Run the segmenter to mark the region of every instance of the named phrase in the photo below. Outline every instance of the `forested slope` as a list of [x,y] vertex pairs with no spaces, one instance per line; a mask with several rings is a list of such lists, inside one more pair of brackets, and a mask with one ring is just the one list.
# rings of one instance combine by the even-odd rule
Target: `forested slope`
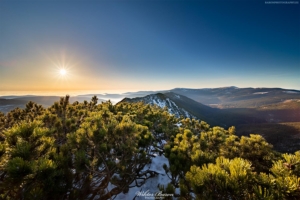
[[167,111],[156,106],[152,106],[141,103],[128,103],[124,102],[114,105],[110,101],[98,105],[96,96],[89,101],[69,103],[69,96],[65,96],[46,109],[32,102],[28,102],[25,109],[15,109],[5,115],[0,112],[0,199],[108,199],[122,193],[126,193],[133,187],[137,187],[143,184],[150,178],[157,175],[156,171],[145,168],[156,154],[166,155],[170,164],[163,166],[170,180],[170,184],[158,187],[164,193],[173,194],[173,198],[188,199],[300,199],[300,151],[292,154],[282,154],[273,150],[272,145],[266,142],[262,136],[254,135],[239,137],[235,135],[235,128],[231,127],[227,130],[220,127],[210,127],[207,123],[193,119],[178,119],[171,115]]

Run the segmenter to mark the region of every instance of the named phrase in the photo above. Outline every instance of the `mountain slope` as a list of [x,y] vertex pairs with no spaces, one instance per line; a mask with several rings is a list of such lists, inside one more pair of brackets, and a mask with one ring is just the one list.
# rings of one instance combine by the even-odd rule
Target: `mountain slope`
[[[151,94],[144,97],[129,98],[125,98],[120,102],[144,102],[145,104],[156,105],[162,108],[167,107],[169,113],[174,114],[178,119],[181,115],[182,116],[186,118],[195,118],[195,116],[194,116],[188,112],[182,107],[178,107],[176,103],[170,98],[172,96],[170,95],[159,93],[156,94]],[[179,95],[178,96],[180,99]]]
[[210,124],[214,126],[219,126],[228,127],[233,125],[242,124],[255,123],[259,122],[260,123],[265,122],[264,120],[260,120],[256,118],[245,116],[247,115],[237,114],[233,113],[228,110],[224,110],[210,107],[203,104],[197,102],[185,96],[170,92],[164,94],[160,93],[148,95],[144,97],[132,98],[133,99],[127,98],[124,99],[120,102],[143,102],[147,104],[156,105],[160,107],[167,107],[168,111],[173,114],[177,117],[184,116],[182,117],[194,118],[205,121]]
[[295,99],[300,99],[300,90],[291,90],[279,88],[248,88],[226,87],[222,88],[195,89],[180,88],[176,88],[170,91],[172,92],[186,96],[198,102],[215,107],[222,108],[256,108],[265,105],[278,103],[282,102],[286,100]]

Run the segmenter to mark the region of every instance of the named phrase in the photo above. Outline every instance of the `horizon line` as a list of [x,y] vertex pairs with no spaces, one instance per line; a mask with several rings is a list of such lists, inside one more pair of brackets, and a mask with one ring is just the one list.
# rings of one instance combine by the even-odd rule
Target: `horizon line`
[[193,90],[202,89],[214,89],[229,88],[244,89],[248,88],[257,89],[278,89],[291,90],[295,90],[300,92],[300,89],[296,89],[277,87],[246,87],[228,86],[225,86],[221,87],[210,87],[200,88],[180,87],[176,87],[171,89],[153,90],[136,90],[132,91],[120,90],[55,90],[23,90],[16,90],[4,91],[0,91],[0,97],[11,96],[59,96],[64,95],[62,96],[68,95],[72,96],[89,95],[103,95],[118,94],[120,95],[128,93],[149,92],[158,92],[169,91],[177,89],[189,89]]

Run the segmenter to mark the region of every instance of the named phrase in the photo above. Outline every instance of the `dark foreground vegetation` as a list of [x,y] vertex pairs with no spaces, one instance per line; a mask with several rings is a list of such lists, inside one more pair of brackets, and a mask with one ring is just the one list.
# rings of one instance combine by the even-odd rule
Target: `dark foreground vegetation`
[[[25,109],[16,108],[5,115],[0,112],[0,199],[108,199],[122,192],[126,193],[131,187],[140,186],[149,178],[154,176],[158,173],[144,168],[151,160],[154,153],[164,154],[169,160],[169,166],[163,165],[170,179],[170,185],[159,188],[166,193],[173,193],[176,197],[183,199],[300,199],[300,152],[290,153],[279,153],[273,150],[272,146],[262,136],[252,134],[248,137],[235,135],[235,128],[231,127],[227,130],[220,127],[210,127],[206,122],[188,119],[178,119],[158,107],[137,103],[120,103],[114,106],[109,101],[97,105],[97,97],[93,97],[91,101],[69,103],[69,95],[46,109],[32,102],[28,102]],[[179,187],[181,192],[175,194],[175,188]]]

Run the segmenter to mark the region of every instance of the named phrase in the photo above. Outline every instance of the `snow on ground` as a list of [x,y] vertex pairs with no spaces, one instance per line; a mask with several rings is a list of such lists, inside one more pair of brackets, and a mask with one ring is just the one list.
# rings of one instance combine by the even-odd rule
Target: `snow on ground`
[[135,198],[137,200],[146,200],[145,196],[137,196],[135,195],[139,192],[154,194],[160,191],[159,190],[158,186],[160,185],[164,185],[166,187],[170,180],[166,174],[164,168],[163,170],[163,166],[165,163],[168,167],[169,165],[168,159],[164,156],[160,156],[158,155],[152,159],[152,163],[147,165],[144,169],[147,170],[149,169],[155,171],[160,174],[157,175],[157,176],[150,178],[140,187],[134,187],[129,189],[128,193],[124,194],[125,193],[121,193],[116,196],[115,200],[131,200]]
[[252,93],[255,94],[267,94],[269,92],[254,92],[256,93]]
[[299,93],[300,92],[294,91],[283,91],[286,93],[295,94]]
[[169,113],[173,114],[177,117],[180,117],[180,113],[178,112],[179,108],[178,107],[175,103],[175,102],[172,101],[168,98],[166,99],[170,106],[169,110],[168,108],[169,112]]
[[182,123],[178,122],[179,123],[175,124],[177,127],[181,127]]
[[160,107],[160,108],[164,108],[166,106],[166,102],[165,101],[161,101],[161,100],[157,98],[153,98],[152,95],[150,100],[154,106],[155,105],[156,105]]
[[191,115],[190,114],[190,113],[183,109],[181,110],[186,114],[184,115],[188,118],[195,118]]
[[[144,100],[146,104],[147,103],[152,105],[156,105],[160,107],[160,108],[164,108],[167,107],[169,113],[175,115],[175,117],[179,118],[182,115],[187,118],[196,118],[196,117],[192,115],[187,111],[182,108],[179,108],[175,102],[168,98],[164,99],[162,99],[154,95],[150,96],[149,96]],[[178,98],[180,98],[180,96],[178,95],[174,95]]]
[[161,144],[164,145],[168,142],[165,140],[161,140]]

